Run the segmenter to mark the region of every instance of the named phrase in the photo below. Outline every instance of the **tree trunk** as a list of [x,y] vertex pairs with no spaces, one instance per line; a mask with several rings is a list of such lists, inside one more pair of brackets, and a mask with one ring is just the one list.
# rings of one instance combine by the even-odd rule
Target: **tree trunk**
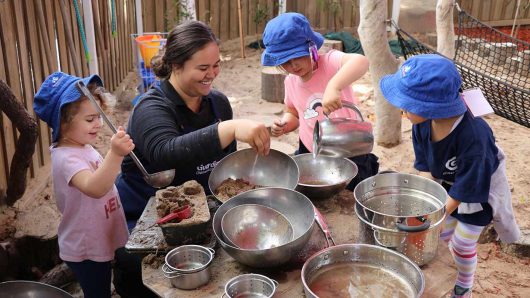
[[32,160],[32,156],[35,150],[35,144],[38,136],[37,123],[35,119],[31,117],[21,102],[17,100],[15,96],[11,91],[9,87],[4,81],[0,80],[0,111],[4,112],[16,128],[20,131],[20,135],[16,143],[16,149],[12,159],[9,175],[9,179],[6,194],[6,202],[10,207],[25,193],[27,171]]
[[448,58],[453,59],[455,54],[455,40],[453,18],[453,14],[454,0],[437,0],[436,11],[436,20],[437,42],[437,51]]
[[360,22],[358,32],[362,46],[370,64],[370,70],[374,91],[376,120],[375,127],[375,139],[377,144],[386,147],[392,147],[398,145],[401,140],[401,114],[400,110],[392,106],[383,96],[379,87],[379,81],[385,75],[396,72],[400,62],[394,57],[390,50],[388,43],[385,20],[387,12],[387,0],[362,0],[360,3]]

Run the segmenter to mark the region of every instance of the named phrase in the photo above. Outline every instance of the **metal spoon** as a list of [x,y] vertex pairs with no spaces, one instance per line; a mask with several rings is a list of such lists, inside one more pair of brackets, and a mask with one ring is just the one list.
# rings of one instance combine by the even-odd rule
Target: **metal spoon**
[[[150,174],[147,171],[133,151],[130,151],[129,155],[140,170],[143,176],[143,179],[150,185],[155,188],[162,188],[170,185],[174,178],[175,174],[175,170],[173,169],[163,171]],[[88,98],[96,108],[106,123],[114,134],[118,131],[115,127],[105,114],[93,96],[81,80],[77,81],[77,87],[82,94]]]

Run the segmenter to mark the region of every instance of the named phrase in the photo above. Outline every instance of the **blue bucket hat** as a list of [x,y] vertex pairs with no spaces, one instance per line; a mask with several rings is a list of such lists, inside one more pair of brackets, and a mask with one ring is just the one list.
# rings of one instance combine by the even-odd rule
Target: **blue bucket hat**
[[309,47],[313,42],[319,49],[324,41],[324,37],[320,33],[313,31],[307,19],[304,15],[297,13],[283,13],[269,21],[266,26],[263,35],[263,41],[265,46],[265,50],[262,55],[261,60],[263,66],[278,66],[292,59],[309,55]]
[[55,72],[47,77],[36,94],[35,95],[33,106],[34,110],[38,117],[47,123],[52,129],[52,142],[57,142],[59,136],[60,126],[60,115],[62,107],[67,104],[77,101],[81,98],[81,94],[76,87],[76,83],[80,80],[87,86],[91,83],[95,83],[100,86],[104,86],[101,79],[98,75],[92,75],[85,78],[81,78],[66,74],[62,72]]
[[434,54],[427,54],[414,56],[406,61],[395,74],[385,76],[379,81],[380,88],[385,98],[393,105],[408,112],[413,113],[427,119],[433,119],[448,118],[460,115],[465,113],[467,109],[465,104],[459,93],[461,85],[461,78],[453,62],[447,58]]

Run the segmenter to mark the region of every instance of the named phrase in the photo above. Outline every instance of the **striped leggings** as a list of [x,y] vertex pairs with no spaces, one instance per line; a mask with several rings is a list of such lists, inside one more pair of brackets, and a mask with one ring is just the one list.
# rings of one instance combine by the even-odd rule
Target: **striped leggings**
[[456,265],[458,273],[455,285],[465,288],[472,288],[477,264],[477,241],[484,227],[459,222],[456,218],[449,216],[445,220],[444,228],[440,235],[440,238],[447,243]]

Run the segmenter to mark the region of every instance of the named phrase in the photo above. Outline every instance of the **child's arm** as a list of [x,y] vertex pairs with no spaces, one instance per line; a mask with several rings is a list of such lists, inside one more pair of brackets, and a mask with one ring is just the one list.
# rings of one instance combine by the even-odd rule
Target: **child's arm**
[[328,83],[322,100],[323,110],[326,115],[342,107],[341,100],[341,95],[340,91],[345,87],[349,86],[363,76],[367,72],[369,65],[368,59],[365,56],[357,54],[346,54],[342,56],[341,67]]
[[121,163],[124,157],[134,149],[134,144],[129,135],[125,133],[123,127],[119,127],[117,133],[112,136],[111,141],[111,147],[100,166],[93,172],[89,170],[83,170],[73,176],[70,183],[73,186],[77,188],[86,195],[95,198],[101,198],[113,187],[116,177],[120,171]]
[[446,202],[445,206],[446,208],[446,212],[445,210],[446,216],[447,216],[454,212],[457,209],[461,202],[454,199],[450,196],[448,196]]
[[277,137],[283,134],[288,133],[294,130],[299,127],[299,122],[298,113],[296,109],[291,107],[287,107],[281,119],[276,119],[273,124],[271,128],[271,132],[272,136]]

